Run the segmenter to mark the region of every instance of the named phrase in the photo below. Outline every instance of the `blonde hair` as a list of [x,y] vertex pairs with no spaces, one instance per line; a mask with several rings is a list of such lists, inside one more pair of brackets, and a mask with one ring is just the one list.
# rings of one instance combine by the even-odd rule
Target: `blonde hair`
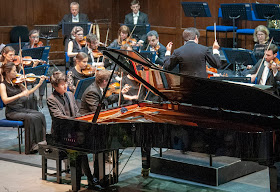
[[70,8],[73,6],[77,5],[79,8],[79,3],[75,2],[73,2],[70,4]]
[[74,36],[79,32],[84,30],[83,29],[83,28],[79,26],[75,26],[75,28],[74,26],[71,32],[71,35]]
[[266,43],[269,39],[269,30],[264,25],[260,25],[255,28],[253,36],[254,42],[258,43],[257,33],[259,32],[263,32],[265,35],[266,36],[265,39]]

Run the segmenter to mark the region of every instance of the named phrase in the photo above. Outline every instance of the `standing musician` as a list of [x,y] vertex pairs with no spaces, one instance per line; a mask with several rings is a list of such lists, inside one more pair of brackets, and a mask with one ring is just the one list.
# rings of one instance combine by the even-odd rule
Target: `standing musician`
[[[86,14],[80,13],[79,12],[79,4],[76,2],[72,2],[70,5],[70,12],[72,13],[64,15],[63,19],[58,24],[60,30],[62,27],[62,23],[70,23],[85,22],[89,22],[88,16]],[[69,37],[68,35],[64,37],[63,45],[64,43],[65,47],[65,52],[67,51],[69,39],[70,39],[70,35]]]
[[[50,79],[51,84],[54,89],[53,93],[48,97],[47,102],[50,114],[53,120],[54,117],[59,118],[72,118],[79,117],[80,115],[79,110],[72,92],[67,91],[67,84],[65,75],[60,71],[55,71],[52,75]],[[87,177],[88,182],[89,186],[88,188],[92,188],[94,185],[94,179],[89,166],[88,159],[86,154],[80,154],[79,156],[81,159],[81,166],[83,171]],[[51,132],[55,138],[56,133],[54,132],[53,125],[51,131]]]
[[83,70],[86,68],[88,60],[88,58],[87,54],[83,52],[79,52],[75,57],[74,59],[75,63],[75,67],[72,68],[67,74],[67,83],[70,91],[73,92],[75,91],[77,83],[80,80],[87,78],[87,76],[82,73],[82,69]]
[[40,34],[39,30],[35,29],[34,29],[30,31],[29,34],[29,42],[24,44],[24,45],[22,49],[28,49],[33,48],[42,47],[44,46],[43,42],[41,42],[39,38],[41,37],[39,36]]
[[[123,25],[119,28],[118,33],[118,38],[113,41],[108,47],[111,48],[119,48],[124,44],[126,44],[126,42],[125,42],[130,35],[130,31],[128,26]],[[136,42],[132,42],[131,45],[132,46],[136,45]]]
[[73,67],[73,57],[75,57],[80,51],[81,53],[82,45],[79,43],[84,41],[84,35],[83,28],[79,26],[76,26],[72,29],[71,34],[74,38],[74,39],[69,42],[68,45],[67,54],[70,58],[70,66]]
[[7,119],[11,120],[24,121],[24,127],[30,131],[30,142],[29,140],[30,148],[30,153],[35,153],[38,149],[38,143],[45,140],[46,129],[46,125],[45,116],[40,112],[27,108],[28,96],[33,93],[40,87],[45,79],[42,75],[39,82],[36,86],[29,90],[21,84],[15,84],[11,81],[17,77],[17,73],[15,64],[13,62],[9,62],[2,66],[2,73],[4,80],[0,84],[0,94],[1,98],[6,106],[6,110],[5,114]]
[[[265,52],[265,56],[264,54],[265,59],[263,63],[262,60],[259,60],[257,64],[250,70],[249,71],[247,76],[250,77],[256,76],[257,81],[256,79],[257,84],[266,85],[275,85],[277,80],[278,82],[280,79],[280,74],[278,71],[280,68],[280,63],[278,59],[279,58],[276,58],[278,50],[278,48],[276,45],[272,44],[271,44]],[[256,78],[252,78],[251,81],[254,82]]]
[[159,41],[159,36],[157,32],[153,30],[154,31],[149,31],[147,34],[148,46],[144,49],[150,51],[155,51],[156,53],[156,55],[155,64],[159,64],[159,65],[163,66],[165,57],[166,49],[166,47],[162,45]]
[[168,70],[173,70],[179,63],[179,72],[183,74],[188,75],[205,78],[207,78],[206,65],[206,60],[212,67],[218,68],[222,65],[219,56],[219,45],[216,40],[213,44],[213,55],[208,47],[198,44],[200,33],[196,28],[191,27],[184,30],[183,34],[183,38],[185,42],[185,44],[179,48],[175,50],[171,56],[170,55],[173,43],[170,41],[166,47],[167,51],[166,53],[166,57],[164,61],[164,68]]
[[124,24],[135,24],[133,25],[140,24],[149,24],[148,17],[148,15],[144,13],[139,11],[140,9],[140,4],[138,0],[132,0],[131,5],[132,13],[130,13],[125,16]]

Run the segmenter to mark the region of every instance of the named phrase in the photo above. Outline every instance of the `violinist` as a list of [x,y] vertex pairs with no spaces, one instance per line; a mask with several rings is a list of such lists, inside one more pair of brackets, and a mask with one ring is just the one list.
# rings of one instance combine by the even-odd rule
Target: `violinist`
[[[257,84],[266,85],[275,85],[277,80],[278,82],[280,79],[280,73],[278,72],[280,64],[278,59],[276,58],[278,50],[278,48],[275,44],[271,44],[265,52],[264,61],[260,60],[254,66],[248,73],[250,73],[246,76],[250,77],[256,74]],[[252,80],[254,80],[253,77]],[[259,68],[260,66],[260,70]]]
[[[0,75],[2,71],[2,67],[1,66],[2,66],[8,63],[9,62],[13,62],[15,55],[15,49],[14,51],[13,47],[9,46],[7,46],[3,48],[1,56],[0,65],[0,73]],[[3,82],[3,78],[1,75],[0,79],[1,77],[0,81],[2,80]]]
[[[195,28],[191,27],[184,30],[183,34],[183,38],[185,42],[184,45],[174,51],[172,55],[170,55],[173,42],[169,42],[166,47],[167,51],[166,52],[166,56],[164,62],[164,68],[168,70],[172,70],[179,64],[179,72],[183,74],[188,75],[205,78],[207,78],[206,67],[206,60],[212,67],[219,68],[221,65],[219,54],[219,45],[217,41],[214,41],[212,48],[214,48],[212,52],[208,47],[198,44],[199,40],[200,32]],[[180,82],[183,83],[185,82]]]
[[[95,82],[89,86],[83,94],[82,96],[80,112],[82,115],[90,112],[95,113],[95,112],[100,101],[102,97],[104,89],[107,85],[111,74],[111,72],[105,69],[97,72],[96,75]],[[118,98],[119,94],[113,94],[103,100],[104,105],[103,108],[118,101]],[[128,87],[124,87],[121,92],[124,94],[125,93],[130,89]]]
[[39,34],[40,34],[39,30],[35,29],[34,29],[30,31],[29,34],[29,42],[24,44],[25,45],[21,48],[24,49],[28,49],[33,48],[42,47],[45,45],[38,39],[40,38]]
[[30,131],[30,139],[29,143],[30,153],[35,153],[38,148],[37,144],[45,139],[46,129],[46,125],[45,116],[40,112],[27,108],[28,96],[33,93],[40,87],[45,79],[42,75],[39,82],[36,86],[29,90],[25,88],[22,84],[16,85],[12,83],[12,79],[16,78],[17,74],[16,67],[13,62],[9,62],[2,66],[2,73],[4,80],[0,84],[0,94],[1,98],[6,106],[6,110],[5,114],[7,119],[11,120],[24,121],[24,127]]
[[87,76],[83,74],[82,70],[86,69],[88,62],[88,58],[87,54],[83,52],[79,52],[74,58],[75,63],[75,67],[72,68],[67,74],[67,83],[70,91],[73,92],[75,91],[78,81],[83,79],[87,78]]
[[70,58],[70,66],[73,67],[74,61],[73,63],[73,59],[80,51],[81,53],[82,45],[80,45],[80,42],[84,41],[84,33],[83,28],[79,26],[76,26],[72,29],[71,34],[73,38],[68,44],[67,54]]
[[155,51],[156,53],[155,64],[159,64],[159,65],[163,66],[163,62],[165,57],[166,49],[166,47],[162,45],[159,41],[159,36],[157,32],[153,30],[154,31],[149,31],[147,34],[148,46],[144,49],[150,51]]
[[99,45],[99,42],[96,35],[92,34],[88,34],[86,37],[86,40],[87,46],[86,46],[82,48],[82,52],[86,53],[88,56],[88,63],[92,63],[92,65],[97,66],[104,66],[103,62],[102,64],[103,58],[103,57],[102,53],[97,50]]
[[[116,39],[107,47],[112,48],[120,48],[122,45],[128,43],[125,41],[130,41],[128,38],[130,36],[130,32],[129,27],[128,27],[124,25],[123,25],[119,28],[118,33],[118,39]],[[132,46],[136,45],[136,42],[133,41],[133,43],[131,40],[130,44]]]

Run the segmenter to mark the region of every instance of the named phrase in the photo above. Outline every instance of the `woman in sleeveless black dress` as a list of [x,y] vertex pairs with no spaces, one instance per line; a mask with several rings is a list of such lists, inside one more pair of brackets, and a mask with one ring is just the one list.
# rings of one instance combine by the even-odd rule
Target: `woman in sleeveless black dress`
[[12,83],[12,79],[15,78],[17,73],[15,64],[11,62],[2,66],[2,75],[4,80],[0,84],[0,92],[1,98],[6,106],[5,114],[7,119],[12,120],[24,121],[24,128],[30,132],[30,137],[29,146],[24,146],[30,149],[30,153],[32,153],[38,149],[38,143],[45,140],[46,130],[46,122],[45,117],[42,113],[35,110],[29,109],[27,108],[26,104],[28,100],[28,95],[32,94],[34,91],[40,87],[45,79],[44,75],[41,77],[39,83],[33,88],[29,90],[25,88],[22,84],[17,85]]

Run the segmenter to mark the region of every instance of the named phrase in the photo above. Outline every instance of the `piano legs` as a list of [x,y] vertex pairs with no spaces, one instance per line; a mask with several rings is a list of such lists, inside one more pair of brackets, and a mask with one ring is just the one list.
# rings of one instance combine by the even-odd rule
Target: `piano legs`
[[277,190],[277,170],[275,166],[270,166],[269,169],[269,174],[270,186],[270,190],[271,192],[275,192],[280,191],[280,190]]
[[151,151],[151,147],[141,147],[142,163],[142,169],[141,173],[142,177],[147,177],[149,176],[150,168],[150,161]]

